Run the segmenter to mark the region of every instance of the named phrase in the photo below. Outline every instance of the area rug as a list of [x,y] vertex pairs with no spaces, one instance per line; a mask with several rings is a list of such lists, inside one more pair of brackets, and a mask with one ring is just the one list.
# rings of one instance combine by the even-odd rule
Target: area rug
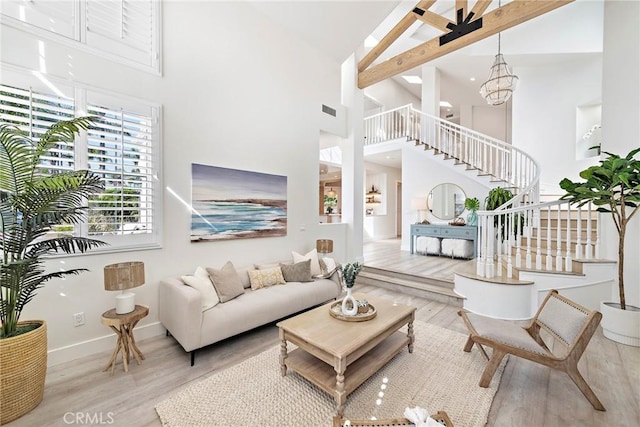
[[[359,419],[400,418],[407,406],[421,406],[433,413],[442,410],[447,412],[455,426],[484,426],[507,360],[507,357],[494,376],[489,388],[480,388],[478,383],[486,362],[476,347],[469,354],[462,351],[468,336],[416,320],[414,327],[416,339],[412,354],[405,349],[347,398],[344,416]],[[335,410],[334,399],[300,376],[289,370],[286,377],[281,376],[278,358],[279,345],[225,370],[212,374],[209,378],[188,386],[158,404],[156,410],[164,427],[202,426],[243,427],[331,426]]]

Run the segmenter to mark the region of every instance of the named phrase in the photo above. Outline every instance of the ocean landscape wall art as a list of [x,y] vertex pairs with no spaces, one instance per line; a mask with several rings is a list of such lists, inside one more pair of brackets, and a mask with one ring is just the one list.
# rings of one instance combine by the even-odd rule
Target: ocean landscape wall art
[[276,175],[204,165],[193,163],[192,168],[192,206],[191,241],[195,242],[264,237],[285,236],[287,232],[287,176]]

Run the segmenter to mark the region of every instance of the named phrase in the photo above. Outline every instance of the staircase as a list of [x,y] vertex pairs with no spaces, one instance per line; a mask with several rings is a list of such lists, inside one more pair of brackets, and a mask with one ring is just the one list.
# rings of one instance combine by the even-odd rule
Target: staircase
[[[589,204],[577,209],[561,199],[540,203],[540,167],[529,155],[507,143],[439,118],[421,112],[408,105],[365,118],[365,146],[402,138],[414,143],[417,149],[430,150],[443,161],[453,160],[455,164],[466,166],[463,173],[474,173],[479,177],[489,177],[492,183],[511,190],[516,197],[493,211],[478,211],[478,254],[475,271],[467,269],[457,272],[453,290],[458,296],[463,298],[465,308],[486,315],[503,318],[524,319],[533,316],[541,298],[551,288],[562,289],[564,293],[588,308],[596,308],[600,300],[610,298],[611,284],[615,277],[615,262],[600,259],[600,236],[595,208]],[[403,286],[415,290],[423,285],[410,286],[403,282],[397,282],[386,286]],[[415,282],[415,278],[397,277],[397,280]],[[381,279],[373,276],[372,281]]]

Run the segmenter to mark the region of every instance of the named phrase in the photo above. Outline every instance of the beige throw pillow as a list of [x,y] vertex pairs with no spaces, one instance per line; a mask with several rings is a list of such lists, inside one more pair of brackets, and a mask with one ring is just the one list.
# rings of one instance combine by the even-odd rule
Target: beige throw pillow
[[311,269],[310,267],[311,261],[310,259],[296,263],[291,265],[279,264],[285,281],[288,282],[308,282],[312,281]]
[[220,302],[224,303],[244,293],[244,289],[240,278],[232,263],[229,260],[220,270],[209,268],[206,269],[218,295]]
[[303,256],[302,255],[292,250],[293,264],[310,259],[311,261],[310,267],[311,269],[311,273],[313,276],[318,275],[322,273],[319,262],[317,250],[315,248]]
[[187,285],[194,288],[201,294],[202,302],[202,312],[217,305],[220,301],[215,289],[206,270],[202,267],[198,267],[193,275],[189,275],[181,276],[182,281]]
[[323,279],[330,278],[335,272],[338,266],[333,258],[325,257],[318,260],[321,268],[321,274],[313,276],[314,279]]
[[275,267],[268,269],[252,270],[248,271],[248,273],[251,285],[251,289],[255,290],[274,285],[279,284],[284,284],[285,280],[282,273],[280,267]]

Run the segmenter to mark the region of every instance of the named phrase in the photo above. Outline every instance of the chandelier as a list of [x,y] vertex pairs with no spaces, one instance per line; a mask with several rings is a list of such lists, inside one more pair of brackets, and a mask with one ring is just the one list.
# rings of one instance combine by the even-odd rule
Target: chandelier
[[498,53],[491,68],[490,74],[487,80],[480,88],[480,94],[486,100],[488,104],[495,106],[503,104],[510,98],[518,83],[518,77],[512,73],[510,68],[505,61],[503,56],[500,52],[500,32],[498,35]]

